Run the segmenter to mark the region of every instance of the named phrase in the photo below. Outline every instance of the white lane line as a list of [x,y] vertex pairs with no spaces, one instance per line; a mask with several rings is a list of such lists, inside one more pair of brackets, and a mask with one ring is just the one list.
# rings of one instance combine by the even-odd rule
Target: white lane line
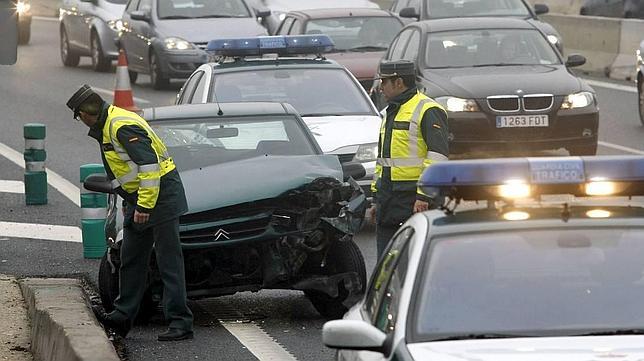
[[[113,96],[114,92],[113,90],[109,90],[92,86],[92,89],[99,93],[105,94],[105,95],[109,96]],[[137,102],[142,103],[148,104],[151,102],[149,101],[141,98],[135,97],[133,97],[133,100]]]
[[225,322],[220,321],[223,326],[234,336],[260,361],[298,361],[295,357],[287,351],[256,324],[251,322],[247,323]]
[[637,88],[634,86],[630,86],[601,81],[583,78],[589,85],[615,90],[633,93],[637,93]]
[[0,180],[0,193],[24,193],[24,182],[20,181]]
[[614,149],[631,153],[640,155],[644,155],[644,151],[619,145],[611,143],[600,141],[598,141],[598,145]]
[[82,235],[80,227],[68,226],[63,226],[40,224],[5,222],[0,221],[0,236],[2,237],[34,239],[82,243]]
[[58,22],[59,20],[59,18],[57,17],[48,17],[36,16],[32,16],[32,19],[43,21]]
[[[47,177],[48,183],[75,204],[80,207],[80,189],[76,186],[59,175],[55,172],[47,168]],[[3,156],[24,169],[24,162],[23,155],[4,144],[0,142],[0,155]]]

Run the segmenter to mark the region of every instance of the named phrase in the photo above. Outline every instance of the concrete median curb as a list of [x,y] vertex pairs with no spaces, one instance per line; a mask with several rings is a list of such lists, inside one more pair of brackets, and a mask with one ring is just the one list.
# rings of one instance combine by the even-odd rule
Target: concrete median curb
[[116,361],[120,360],[112,344],[108,339],[103,329],[98,323],[90,308],[87,300],[79,281],[75,279],[24,279],[19,282],[28,308],[31,322],[31,349],[36,360],[57,361]]

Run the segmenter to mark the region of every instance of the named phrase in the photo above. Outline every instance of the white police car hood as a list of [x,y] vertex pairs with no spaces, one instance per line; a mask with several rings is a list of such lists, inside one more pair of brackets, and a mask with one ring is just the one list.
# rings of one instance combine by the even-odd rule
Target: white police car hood
[[[377,143],[379,136],[379,130],[381,122],[381,117],[370,115],[350,115],[348,116],[317,116],[303,117],[303,119],[313,134],[324,153],[335,153],[339,154],[350,153],[355,153],[358,145],[362,144]],[[342,148],[350,146],[356,146],[353,151],[343,151]]]
[[574,337],[536,337],[528,338],[443,341],[411,344],[407,345],[409,351],[415,361],[435,360],[448,361],[574,361],[589,361],[608,360],[635,361],[644,359],[644,336],[636,335],[626,336],[596,336]]

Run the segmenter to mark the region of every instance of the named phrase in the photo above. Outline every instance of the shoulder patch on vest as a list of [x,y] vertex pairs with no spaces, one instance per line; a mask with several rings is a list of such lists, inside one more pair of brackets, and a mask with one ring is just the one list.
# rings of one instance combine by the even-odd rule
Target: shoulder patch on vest
[[134,142],[139,140],[139,138],[137,137],[133,137],[128,140],[130,142]]
[[439,129],[441,129],[441,126],[438,124],[434,123],[433,125],[432,123],[432,127]]

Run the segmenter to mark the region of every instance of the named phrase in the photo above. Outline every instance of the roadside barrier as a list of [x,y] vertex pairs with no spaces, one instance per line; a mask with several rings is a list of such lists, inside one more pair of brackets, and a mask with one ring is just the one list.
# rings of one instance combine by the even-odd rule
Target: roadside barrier
[[99,193],[91,191],[85,189],[82,184],[89,175],[98,173],[105,174],[105,170],[102,164],[85,164],[80,167],[81,195],[80,193],[81,213],[82,211],[81,219],[83,252],[84,258],[101,258],[104,254],[107,248],[105,236],[105,227],[107,212],[107,195],[103,193]]
[[45,145],[46,128],[44,124],[32,123],[24,124],[23,130],[25,142],[24,158],[25,162],[25,167],[24,180],[26,205],[42,205],[47,204],[47,177],[45,165],[46,156]]
[[130,111],[137,112],[140,110],[134,103],[129,77],[127,59],[122,48],[119,51],[118,61],[116,69],[116,81],[113,100],[113,105]]

